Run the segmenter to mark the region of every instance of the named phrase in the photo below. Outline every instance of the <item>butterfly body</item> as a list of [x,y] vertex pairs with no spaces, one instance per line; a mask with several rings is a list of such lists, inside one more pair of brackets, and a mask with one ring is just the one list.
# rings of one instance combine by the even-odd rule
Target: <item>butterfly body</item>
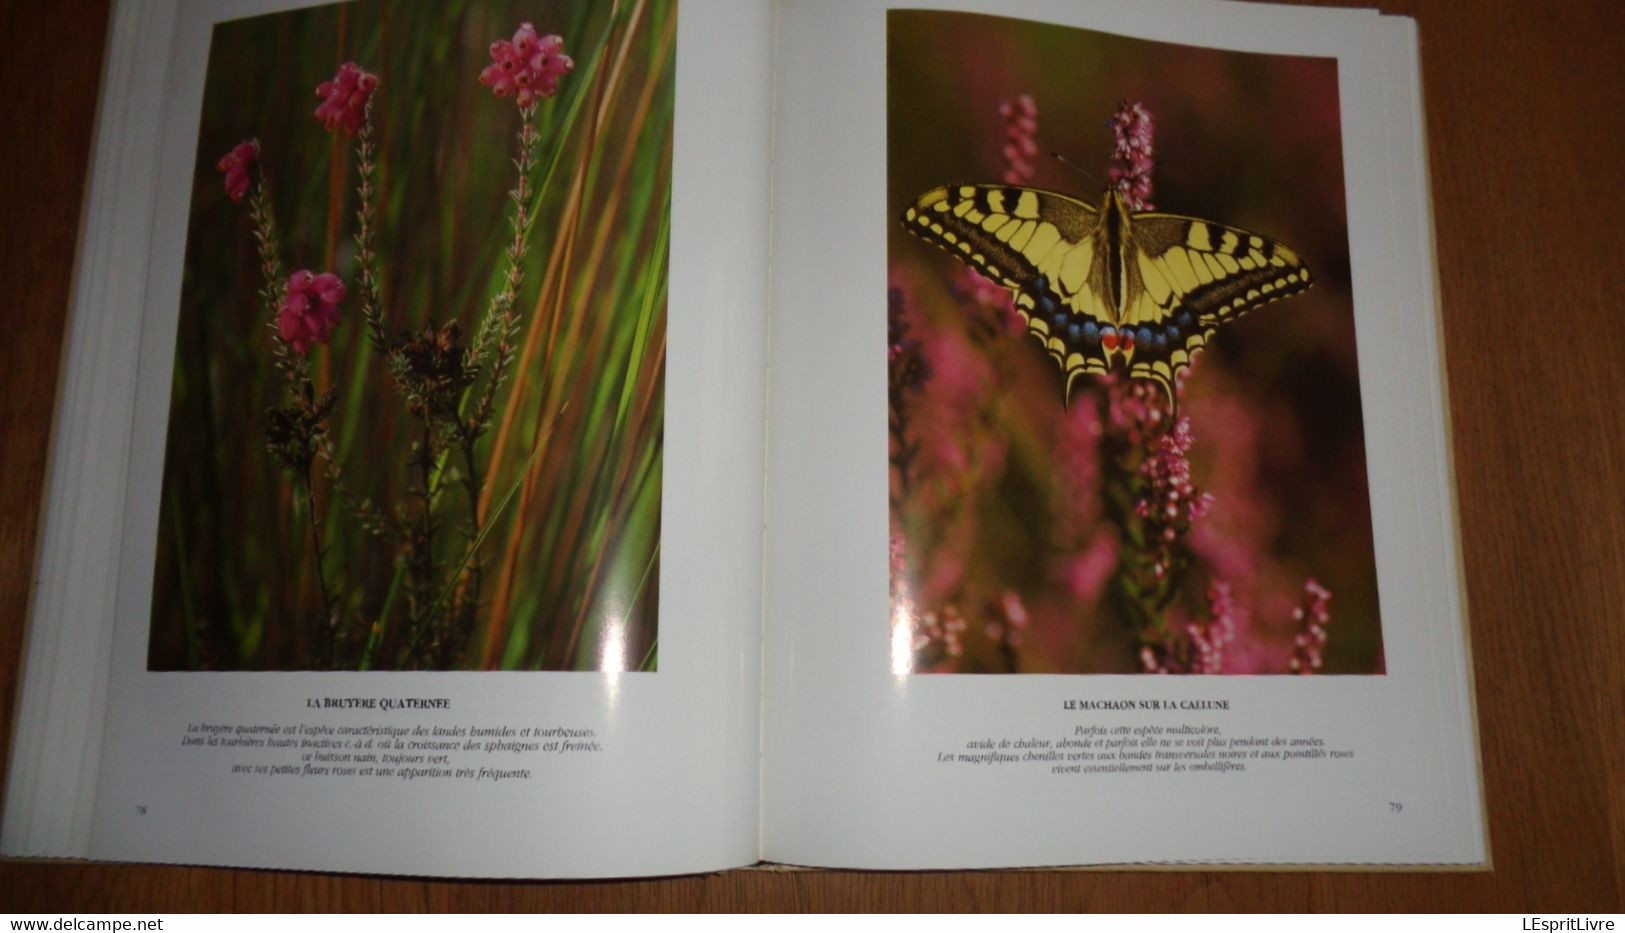
[[1196,218],[1130,210],[1116,189],[1107,189],[1097,208],[1061,193],[1015,186],[966,184],[940,187],[923,193],[905,212],[902,223],[911,232],[949,252],[991,280],[1012,290],[1015,310],[1063,372],[1063,401],[1069,400],[1078,375],[1120,372],[1160,383],[1172,404],[1177,376],[1222,325],[1262,305],[1302,292],[1311,286],[1310,272],[1292,250],[1264,236]]

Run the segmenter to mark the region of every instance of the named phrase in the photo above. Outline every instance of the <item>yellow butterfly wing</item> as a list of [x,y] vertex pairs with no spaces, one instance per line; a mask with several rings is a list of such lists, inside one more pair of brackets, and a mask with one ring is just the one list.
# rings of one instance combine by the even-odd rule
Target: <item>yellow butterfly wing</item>
[[1122,323],[1135,329],[1139,351],[1129,365],[1131,375],[1170,384],[1219,327],[1261,306],[1303,292],[1312,286],[1311,274],[1298,255],[1288,247],[1258,234],[1193,217],[1149,212],[1132,214],[1123,254],[1128,283]]
[[1160,382],[1172,403],[1175,380],[1219,326],[1259,306],[1306,290],[1311,275],[1294,251],[1260,235],[1195,218],[1151,212],[1129,213],[1113,190],[1106,193],[1099,209],[1061,193],[1002,185],[957,185],[931,189],[904,212],[904,227],[949,252],[991,280],[1012,290],[1016,311],[1063,371],[1067,399],[1078,374],[1123,371]]

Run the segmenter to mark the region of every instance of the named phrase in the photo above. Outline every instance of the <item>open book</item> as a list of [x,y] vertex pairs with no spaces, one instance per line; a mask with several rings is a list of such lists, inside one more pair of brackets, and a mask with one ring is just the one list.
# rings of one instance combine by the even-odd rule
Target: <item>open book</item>
[[943,0],[926,9],[871,0],[478,0],[462,5],[166,0],[117,8],[67,348],[2,831],[6,854],[411,874],[567,877],[693,873],[761,862],[875,868],[1168,864],[1483,866],[1487,861],[1440,357],[1415,24],[1370,13],[1239,4]]

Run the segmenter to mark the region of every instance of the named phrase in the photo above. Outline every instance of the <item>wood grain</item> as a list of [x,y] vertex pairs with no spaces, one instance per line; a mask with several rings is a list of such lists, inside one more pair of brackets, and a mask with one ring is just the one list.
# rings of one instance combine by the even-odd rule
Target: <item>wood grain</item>
[[[1455,452],[1494,867],[1493,873],[996,872],[915,874],[751,871],[653,881],[584,883],[472,883],[255,871],[0,862],[0,911],[556,910],[952,910],[1621,911],[1625,906],[1625,417],[1625,340],[1617,278],[1625,268],[1625,207],[1619,160],[1625,149],[1625,30],[1613,0],[1541,3],[1389,0],[1385,8],[1420,21]],[[0,354],[0,666],[0,740],[8,746],[62,333],[107,20],[106,0],[27,0],[0,5],[8,142],[0,151],[0,276],[6,295]]]

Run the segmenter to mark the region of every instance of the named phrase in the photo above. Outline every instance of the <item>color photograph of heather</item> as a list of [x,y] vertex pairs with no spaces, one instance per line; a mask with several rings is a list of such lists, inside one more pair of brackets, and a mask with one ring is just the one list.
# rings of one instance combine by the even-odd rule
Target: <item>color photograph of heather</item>
[[924,673],[1382,674],[1385,670],[1356,355],[1335,60],[1203,50],[999,17],[895,10],[888,15],[888,204],[888,313],[891,636],[893,670]]
[[439,4],[351,2],[217,24],[211,39],[191,200],[165,457],[148,656],[150,670],[656,670],[676,2],[672,0],[469,0]]

